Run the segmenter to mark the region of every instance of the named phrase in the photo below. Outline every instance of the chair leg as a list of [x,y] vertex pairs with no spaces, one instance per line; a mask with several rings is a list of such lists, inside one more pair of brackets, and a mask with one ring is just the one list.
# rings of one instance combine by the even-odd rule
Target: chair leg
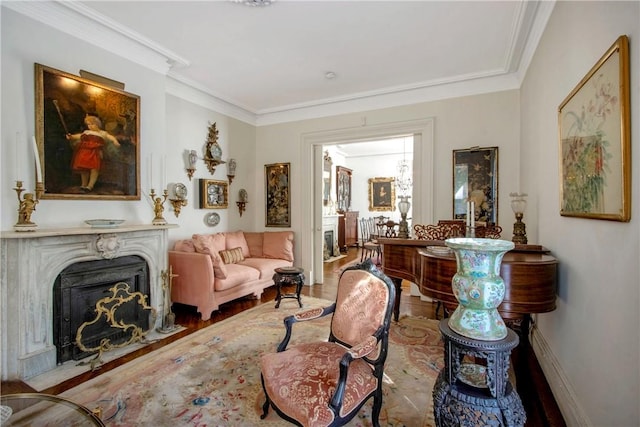
[[374,400],[372,410],[372,423],[373,427],[380,427],[379,418],[382,406],[382,391],[380,388],[376,393],[374,397]]
[[263,412],[260,417],[261,419],[265,419],[267,417],[270,405],[270,401],[268,397],[268,396],[265,395],[265,403],[264,403],[262,408],[263,410]]

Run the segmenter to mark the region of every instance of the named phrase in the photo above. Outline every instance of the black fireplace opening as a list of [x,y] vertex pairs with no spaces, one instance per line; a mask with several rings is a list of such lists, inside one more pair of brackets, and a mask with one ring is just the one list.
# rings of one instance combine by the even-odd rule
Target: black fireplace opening
[[334,234],[333,230],[326,230],[324,233],[325,248],[326,246],[329,257],[333,257],[339,255],[335,253],[334,252],[335,248],[334,241]]
[[[82,350],[76,343],[76,335],[79,328],[85,323],[82,333],[82,343],[86,349],[99,347],[101,342],[106,339],[114,346],[128,341],[132,333],[124,329],[112,327],[102,319],[96,309],[97,302],[113,295],[110,289],[122,282],[128,285],[130,293],[139,292],[147,297],[147,304],[150,303],[150,283],[147,262],[139,256],[126,256],[114,259],[79,262],[65,268],[56,279],[53,290],[54,326],[54,341],[57,351],[57,363],[61,364],[70,360],[80,360],[94,353]],[[148,310],[144,310],[137,299],[118,306],[117,319],[138,326],[144,331],[149,330],[152,325]]]

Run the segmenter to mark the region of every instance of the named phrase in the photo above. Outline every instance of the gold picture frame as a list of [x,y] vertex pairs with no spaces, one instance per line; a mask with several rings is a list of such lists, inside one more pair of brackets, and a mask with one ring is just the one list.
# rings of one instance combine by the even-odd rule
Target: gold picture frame
[[630,218],[631,193],[630,186],[631,167],[630,154],[630,116],[629,53],[627,36],[621,35],[558,107],[560,162],[560,215],[627,222]]
[[200,189],[199,199],[200,203],[199,207],[202,209],[226,209],[228,206],[228,181],[223,181],[208,179],[199,179]]
[[475,221],[498,224],[498,147],[473,147],[468,149],[453,150],[453,219],[466,220],[467,212],[467,201],[474,201],[474,213]]
[[395,203],[396,199],[395,190],[395,178],[391,177],[377,177],[368,179],[368,184],[369,211],[395,211]]
[[140,97],[119,89],[36,63],[34,67],[35,77],[35,133],[37,150],[42,170],[42,179],[45,189],[42,199],[98,199],[137,200],[141,199],[140,182]]
[[266,196],[265,217],[265,227],[291,227],[290,175],[290,163],[278,163],[265,165],[265,192]]

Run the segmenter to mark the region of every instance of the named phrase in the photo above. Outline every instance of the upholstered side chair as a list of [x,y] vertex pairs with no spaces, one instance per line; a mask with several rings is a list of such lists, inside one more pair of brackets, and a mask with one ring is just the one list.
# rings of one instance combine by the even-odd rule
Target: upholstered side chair
[[[370,260],[346,269],[340,276],[336,301],[328,307],[312,309],[285,318],[285,336],[275,353],[264,354],[261,358],[262,383],[266,398],[263,408],[263,420],[272,406],[281,417],[299,426],[312,427],[344,425],[356,415],[367,400],[373,396],[372,422],[374,426],[379,426],[378,418],[381,411],[383,395],[382,388],[384,366],[387,356],[389,331],[395,296],[395,288],[393,282],[376,268]],[[328,315],[332,315],[328,341],[302,343],[287,348],[293,332],[293,325],[299,322],[311,321]]]

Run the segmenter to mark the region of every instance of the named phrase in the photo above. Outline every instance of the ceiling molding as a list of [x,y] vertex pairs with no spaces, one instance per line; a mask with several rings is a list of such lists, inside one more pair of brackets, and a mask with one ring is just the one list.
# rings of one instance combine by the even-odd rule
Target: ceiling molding
[[77,2],[46,1],[18,1],[16,2],[3,2],[2,6],[29,17],[79,39],[99,47],[159,73],[166,74],[174,66],[189,66],[189,61],[147,39],[131,30]]
[[31,1],[3,2],[3,6],[106,50],[168,77],[167,89],[168,93],[253,125],[259,126],[409,105],[432,101],[515,89],[519,88],[555,4],[554,0],[523,2],[513,28],[513,42],[504,60],[504,68],[478,74],[462,75],[404,86],[399,86],[256,111],[213,93],[207,88],[180,75],[179,68],[189,66],[189,61],[88,7],[78,2],[62,1],[40,2]]

